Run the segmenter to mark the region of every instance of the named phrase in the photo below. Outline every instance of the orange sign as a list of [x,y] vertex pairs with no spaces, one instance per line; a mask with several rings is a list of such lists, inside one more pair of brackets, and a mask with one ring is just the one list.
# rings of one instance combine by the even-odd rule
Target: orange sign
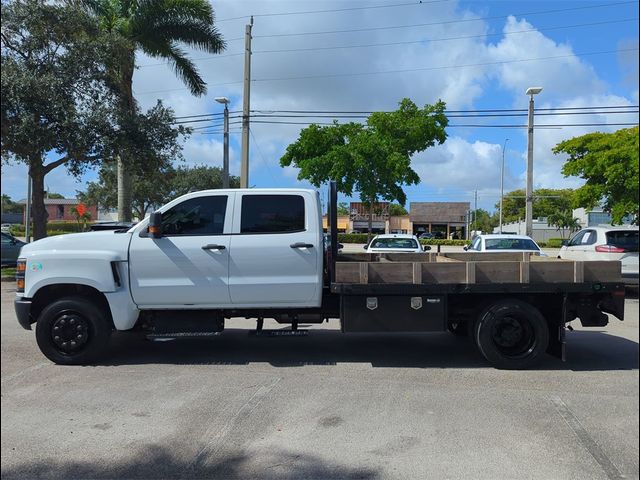
[[80,203],[76,206],[76,210],[79,216],[83,216],[86,212],[86,208],[84,204],[82,203]]

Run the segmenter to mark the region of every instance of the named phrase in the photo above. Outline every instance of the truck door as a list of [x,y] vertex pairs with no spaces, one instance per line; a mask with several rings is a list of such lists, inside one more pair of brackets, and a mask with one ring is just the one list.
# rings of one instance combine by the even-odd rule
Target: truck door
[[234,196],[225,194],[209,194],[188,198],[162,210],[162,238],[150,238],[146,230],[134,233],[130,246],[130,279],[133,299],[140,307],[213,306],[230,305],[228,280],[230,236],[224,232],[230,232]]
[[319,206],[313,192],[266,193],[236,192],[236,209],[230,250],[229,281],[231,301],[235,306],[300,307],[319,306],[322,289],[322,261],[323,247]]

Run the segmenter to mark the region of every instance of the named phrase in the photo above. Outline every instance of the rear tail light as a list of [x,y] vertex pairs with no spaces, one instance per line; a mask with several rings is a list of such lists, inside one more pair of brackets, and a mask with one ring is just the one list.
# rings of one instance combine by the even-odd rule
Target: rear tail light
[[624,253],[626,250],[622,248],[612,245],[599,245],[595,247],[595,251],[597,252],[606,253]]
[[25,288],[25,280],[26,264],[26,260],[22,259],[18,259],[16,266],[16,287],[17,293],[23,293]]

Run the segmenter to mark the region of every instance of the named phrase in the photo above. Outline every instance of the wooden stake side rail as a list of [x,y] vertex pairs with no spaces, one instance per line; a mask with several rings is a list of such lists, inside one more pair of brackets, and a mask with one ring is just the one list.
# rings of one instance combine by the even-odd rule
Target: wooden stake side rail
[[438,255],[433,253],[417,254],[354,254],[340,255],[336,264],[335,283],[376,284],[499,284],[582,283],[589,282],[612,283],[621,282],[621,264],[617,261],[570,261],[519,253],[495,254],[475,254],[451,253]]

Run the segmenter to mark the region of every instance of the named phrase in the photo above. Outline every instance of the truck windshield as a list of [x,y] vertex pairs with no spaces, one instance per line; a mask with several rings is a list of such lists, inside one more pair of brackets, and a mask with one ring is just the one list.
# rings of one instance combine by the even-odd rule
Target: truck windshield
[[418,248],[417,242],[413,239],[409,238],[379,238],[373,240],[369,248],[383,248],[394,249],[398,248],[409,249],[414,249]]

